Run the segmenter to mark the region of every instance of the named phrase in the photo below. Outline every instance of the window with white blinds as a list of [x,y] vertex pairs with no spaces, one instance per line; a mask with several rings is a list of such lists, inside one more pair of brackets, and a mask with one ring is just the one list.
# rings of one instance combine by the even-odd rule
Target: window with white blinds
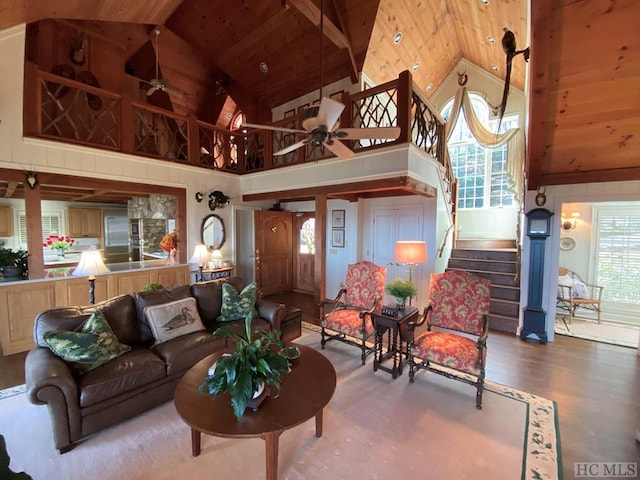
[[[59,234],[61,231],[61,217],[59,213],[47,213],[43,212],[41,215],[42,227],[42,234],[43,236],[42,241],[44,242],[47,236],[54,233]],[[27,224],[25,212],[19,212],[19,241],[21,246],[26,249],[27,247]]]
[[640,304],[640,208],[627,209],[620,207],[607,207],[594,209],[596,221],[596,245],[595,284],[604,286],[603,295],[603,300],[629,304]]

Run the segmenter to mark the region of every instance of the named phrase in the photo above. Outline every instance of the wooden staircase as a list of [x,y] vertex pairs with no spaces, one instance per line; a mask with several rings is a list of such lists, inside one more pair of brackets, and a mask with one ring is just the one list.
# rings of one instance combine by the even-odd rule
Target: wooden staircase
[[508,332],[515,334],[519,323],[519,310],[520,294],[519,281],[516,281],[517,255],[515,247],[511,248],[499,248],[487,249],[482,246],[471,247],[467,244],[462,244],[462,249],[459,241],[458,247],[453,249],[447,270],[464,270],[491,281],[491,299],[489,321],[490,329]]

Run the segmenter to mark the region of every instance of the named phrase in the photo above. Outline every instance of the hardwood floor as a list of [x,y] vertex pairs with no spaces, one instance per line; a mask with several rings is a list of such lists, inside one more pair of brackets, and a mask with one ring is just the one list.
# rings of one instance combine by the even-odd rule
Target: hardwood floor
[[[638,462],[640,458],[640,444],[634,439],[640,427],[640,357],[635,349],[615,346],[556,335],[556,341],[545,345],[535,342],[525,342],[512,335],[491,331],[488,341],[487,376],[488,380],[551,399],[557,402],[560,430],[564,479],[574,478],[573,469],[574,462]],[[0,358],[0,389],[24,383],[24,353]],[[302,308],[304,320],[318,322],[313,299],[306,295],[291,293],[266,298]],[[420,375],[429,375],[422,371],[415,379],[419,381]],[[364,368],[372,368],[369,361]],[[474,394],[470,388],[470,398]]]

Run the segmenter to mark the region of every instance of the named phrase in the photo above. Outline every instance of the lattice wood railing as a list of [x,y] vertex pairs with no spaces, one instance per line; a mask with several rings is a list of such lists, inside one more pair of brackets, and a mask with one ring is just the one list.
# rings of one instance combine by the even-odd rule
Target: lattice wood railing
[[[300,140],[299,136],[291,133],[257,129],[248,132],[224,130],[190,116],[185,116],[86,84],[38,70],[36,66],[28,62],[25,65],[25,134],[139,155],[241,174],[282,167],[333,157],[332,153],[321,146],[310,144],[284,155],[273,156],[273,152],[278,151]],[[353,140],[344,143],[357,152],[412,142],[444,166],[447,180],[453,186],[453,173],[444,154],[444,122],[412,83],[409,71],[401,73],[397,79],[356,94],[343,93],[339,99],[345,106],[340,122],[343,127],[360,127],[397,126],[401,128],[401,135],[397,140],[381,139]],[[287,128],[300,129],[302,112],[274,123]]]

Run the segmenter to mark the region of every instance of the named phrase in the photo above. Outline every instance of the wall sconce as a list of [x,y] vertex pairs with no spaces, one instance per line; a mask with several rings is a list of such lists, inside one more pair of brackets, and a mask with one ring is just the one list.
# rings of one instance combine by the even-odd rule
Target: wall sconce
[[27,172],[26,181],[30,188],[33,189],[35,188],[38,182],[35,172]]
[[577,220],[580,216],[579,212],[572,212],[570,218],[567,218],[564,212],[561,213],[562,228],[565,230],[573,230],[576,228],[577,224]]

